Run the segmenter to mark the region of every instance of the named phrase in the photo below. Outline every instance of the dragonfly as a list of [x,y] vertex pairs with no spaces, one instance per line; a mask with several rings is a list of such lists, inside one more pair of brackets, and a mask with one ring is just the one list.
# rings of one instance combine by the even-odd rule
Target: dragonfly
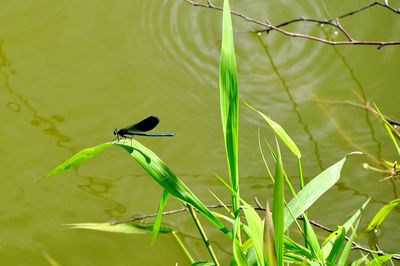
[[131,138],[135,135],[139,136],[160,137],[171,137],[176,135],[173,133],[144,133],[153,129],[158,125],[160,121],[158,117],[154,116],[149,116],[141,121],[130,126],[123,128],[119,129],[115,129],[113,133],[116,137],[117,140],[119,141],[120,138]]

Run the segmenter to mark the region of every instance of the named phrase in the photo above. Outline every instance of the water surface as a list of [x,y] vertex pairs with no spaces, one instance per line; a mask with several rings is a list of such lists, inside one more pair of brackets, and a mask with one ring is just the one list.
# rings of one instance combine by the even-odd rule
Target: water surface
[[[0,89],[2,129],[0,138],[2,147],[0,197],[3,204],[0,234],[0,263],[6,265],[45,265],[44,251],[63,265],[172,265],[177,262],[183,265],[188,263],[172,237],[161,237],[153,247],[149,236],[133,236],[61,229],[63,224],[79,222],[103,222],[156,211],[161,189],[121,150],[113,148],[76,169],[38,183],[52,168],[80,149],[113,139],[112,131],[153,114],[160,117],[159,132],[176,132],[175,138],[139,140],[156,152],[206,203],[216,203],[208,189],[228,202],[230,195],[212,176],[213,171],[225,177],[226,167],[219,111],[218,70],[221,12],[193,7],[182,1],[146,1],[86,2],[78,1],[0,1]],[[234,17],[235,37],[241,102],[240,121],[240,172],[243,197],[250,201],[256,196],[263,201],[271,198],[272,187],[266,173],[258,147],[257,131],[260,127],[261,137],[273,141],[271,132],[259,117],[242,103],[247,102],[261,110],[283,126],[302,149],[305,177],[311,178],[352,151],[361,150],[365,155],[351,158],[346,166],[341,181],[322,198],[311,211],[312,218],[332,227],[344,222],[368,197],[373,198],[361,226],[366,225],[375,212],[387,202],[398,197],[398,182],[377,182],[385,176],[363,170],[362,163],[378,165],[381,159],[396,160],[395,151],[378,120],[363,109],[347,105],[346,101],[362,104],[363,99],[377,103],[386,115],[400,120],[398,79],[400,72],[400,47],[363,47],[357,46],[335,47],[300,39],[293,39],[274,33],[258,37],[253,31],[260,28]],[[232,1],[232,8],[262,20],[268,19],[276,24],[299,16],[332,17],[363,5],[363,1],[327,3],[305,0],[301,1],[262,1],[250,4],[246,1]],[[400,34],[398,16],[378,8],[344,20],[343,25],[359,39],[396,39]],[[198,258],[209,259],[187,215],[178,215],[164,219],[184,233],[183,238]],[[395,210],[383,224],[379,241],[386,252],[398,252],[399,236],[396,232],[399,213]],[[310,31],[333,37],[334,33],[315,25],[296,24],[289,28],[294,31]],[[287,171],[295,179],[294,161],[285,150]],[[229,249],[221,242],[218,248],[229,259]],[[210,229],[210,239],[220,239],[220,233]],[[167,209],[180,207],[178,202],[171,200]],[[360,242],[367,245],[367,239],[363,237]]]

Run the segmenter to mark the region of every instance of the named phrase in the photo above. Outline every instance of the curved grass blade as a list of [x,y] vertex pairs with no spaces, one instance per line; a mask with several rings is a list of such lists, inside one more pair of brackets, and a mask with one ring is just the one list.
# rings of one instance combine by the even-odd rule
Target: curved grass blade
[[352,247],[354,239],[355,239],[357,229],[359,224],[360,218],[358,218],[352,233],[349,238],[343,250],[338,262],[337,263],[338,266],[345,266],[346,264],[346,262]]
[[237,71],[234,47],[233,34],[230,6],[228,0],[225,0],[223,8],[222,40],[219,75],[220,99],[220,104],[221,118],[224,136],[226,153],[228,163],[228,167],[230,179],[230,185],[235,193],[232,195],[233,211],[236,217],[238,217],[240,212],[239,199],[239,188],[238,165],[238,119],[239,115]]
[[301,158],[301,153],[299,149],[295,143],[281,126],[277,123],[250,105],[246,103],[245,103],[249,108],[255,111],[262,116],[262,117],[273,130],[275,133],[281,140],[297,158]]
[[156,218],[154,222],[152,240],[153,245],[154,243],[157,238],[161,224],[162,216],[162,214],[167,202],[169,194],[168,192],[164,190],[163,192],[160,200]]
[[112,146],[113,145],[111,142],[107,142],[96,146],[94,147],[86,148],[77,153],[68,159],[48,173],[47,177],[52,176],[61,173],[76,166],[85,161],[95,156],[107,148]]
[[376,228],[383,222],[386,217],[394,208],[400,204],[400,198],[396,199],[391,201],[379,210],[369,224],[367,228],[367,232],[371,232],[372,231]]
[[205,206],[183,182],[173,173],[155,153],[134,139],[132,139],[129,144],[121,140],[115,143],[116,145],[121,147],[128,151],[131,155],[142,167],[165,191],[186,203],[191,205],[195,208],[206,218],[229,237],[231,237],[231,233],[211,211]]
[[[77,223],[75,224],[66,224],[65,226],[69,229],[84,229],[100,231],[107,232],[121,233],[132,234],[151,234],[153,231],[153,224],[139,224],[125,223],[117,224],[113,225],[109,223]],[[164,234],[172,233],[174,231],[173,227],[166,225],[161,225],[159,229],[159,233]]]

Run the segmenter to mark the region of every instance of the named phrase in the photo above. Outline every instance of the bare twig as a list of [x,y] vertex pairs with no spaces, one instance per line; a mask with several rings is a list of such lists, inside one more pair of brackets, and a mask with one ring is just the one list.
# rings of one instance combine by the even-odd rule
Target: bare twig
[[[153,218],[158,215],[154,212],[153,214],[143,215],[135,215],[125,220],[115,221],[109,223],[113,225],[124,223],[130,223],[144,220],[149,218]],[[352,249],[356,249],[364,251],[369,253],[381,256],[386,254],[382,251],[378,251],[366,248],[359,244],[353,241],[352,244]],[[310,224],[318,228],[330,233],[335,232],[332,229],[317,222],[313,220],[309,220]],[[187,206],[182,208],[163,212],[163,216],[171,215],[188,211]],[[233,207],[230,205],[215,204],[205,206],[210,209],[222,208],[229,207]],[[260,211],[267,211],[264,207],[263,208],[256,197],[256,205],[253,209]],[[394,256],[391,258],[400,261],[400,256]],[[347,236],[344,238],[348,241],[351,239]],[[304,219],[301,215],[298,219],[302,220]]]
[[[400,9],[396,9],[390,6],[386,3],[381,3],[376,1],[360,8],[331,19],[321,19],[305,18],[303,17],[284,22],[276,26],[271,24],[268,20],[264,21],[259,20],[235,11],[231,11],[232,14],[254,24],[261,26],[266,29],[264,29],[257,32],[263,32],[275,31],[290,37],[307,39],[320,42],[331,45],[361,45],[378,46],[379,49],[385,46],[394,45],[400,45],[400,41],[381,41],[359,40],[355,40],[344,28],[338,20],[363,11],[374,6],[379,6],[387,9],[397,14],[400,14]],[[327,39],[310,35],[284,30],[283,27],[293,23],[297,23],[300,22],[309,22],[330,25],[338,30],[346,37],[347,41],[334,41]],[[183,0],[186,2],[196,7],[210,8],[211,9],[222,11],[222,7],[215,6],[212,2],[208,0],[206,4],[199,3],[191,0]]]

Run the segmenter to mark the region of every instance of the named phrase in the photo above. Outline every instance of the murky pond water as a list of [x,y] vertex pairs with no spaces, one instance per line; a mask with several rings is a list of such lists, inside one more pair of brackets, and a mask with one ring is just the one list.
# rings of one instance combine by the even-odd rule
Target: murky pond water
[[[38,183],[52,168],[80,149],[113,139],[112,131],[153,114],[160,116],[159,132],[175,132],[177,137],[165,139],[139,139],[154,151],[207,203],[216,203],[209,190],[228,202],[230,195],[213,177],[213,172],[225,176],[226,167],[219,111],[218,68],[221,12],[193,7],[183,1],[136,1],[107,2],[83,1],[0,1],[0,99],[2,128],[0,137],[2,152],[0,161],[1,175],[0,196],[2,204],[0,236],[0,265],[46,265],[44,252],[63,265],[172,265],[177,262],[184,266],[188,263],[172,237],[162,237],[151,247],[151,236],[134,236],[85,231],[62,230],[62,224],[81,222],[99,222],[126,218],[134,214],[152,213],[156,210],[161,190],[122,150],[111,149],[76,169]],[[306,176],[311,178],[349,152],[359,150],[366,154],[349,159],[340,182],[310,210],[311,218],[332,227],[343,222],[370,196],[372,201],[362,223],[364,227],[375,212],[387,202],[398,197],[398,181],[377,182],[385,176],[363,170],[362,163],[377,165],[381,159],[396,160],[396,153],[378,120],[363,109],[347,103],[362,103],[361,98],[377,103],[383,112],[394,119],[400,119],[399,103],[400,45],[382,48],[354,46],[334,47],[306,40],[290,38],[274,33],[258,37],[253,31],[260,28],[235,17],[234,22],[241,102],[247,102],[261,110],[283,126],[301,148]],[[250,201],[256,196],[261,199],[271,198],[271,186],[258,147],[258,127],[262,136],[272,141],[271,132],[256,114],[241,103],[240,124],[240,171],[243,197]],[[362,6],[364,1],[332,3],[305,0],[301,1],[262,1],[250,4],[246,1],[232,1],[232,8],[254,17],[278,23],[301,16],[332,17]],[[400,34],[399,16],[378,8],[341,21],[357,39],[397,39]],[[184,240],[203,260],[208,257],[187,215],[174,215],[164,220],[184,233]],[[399,213],[394,211],[381,228],[380,243],[386,252],[398,252],[400,236],[397,232]],[[300,23],[289,28],[294,31],[311,31],[329,35],[329,30]],[[285,163],[289,175],[296,175],[289,153]],[[228,259],[230,247],[221,245],[217,249],[224,251]],[[211,229],[210,238],[220,239],[220,233]],[[181,206],[172,199],[167,208],[171,209]],[[368,243],[365,236],[359,242]]]

